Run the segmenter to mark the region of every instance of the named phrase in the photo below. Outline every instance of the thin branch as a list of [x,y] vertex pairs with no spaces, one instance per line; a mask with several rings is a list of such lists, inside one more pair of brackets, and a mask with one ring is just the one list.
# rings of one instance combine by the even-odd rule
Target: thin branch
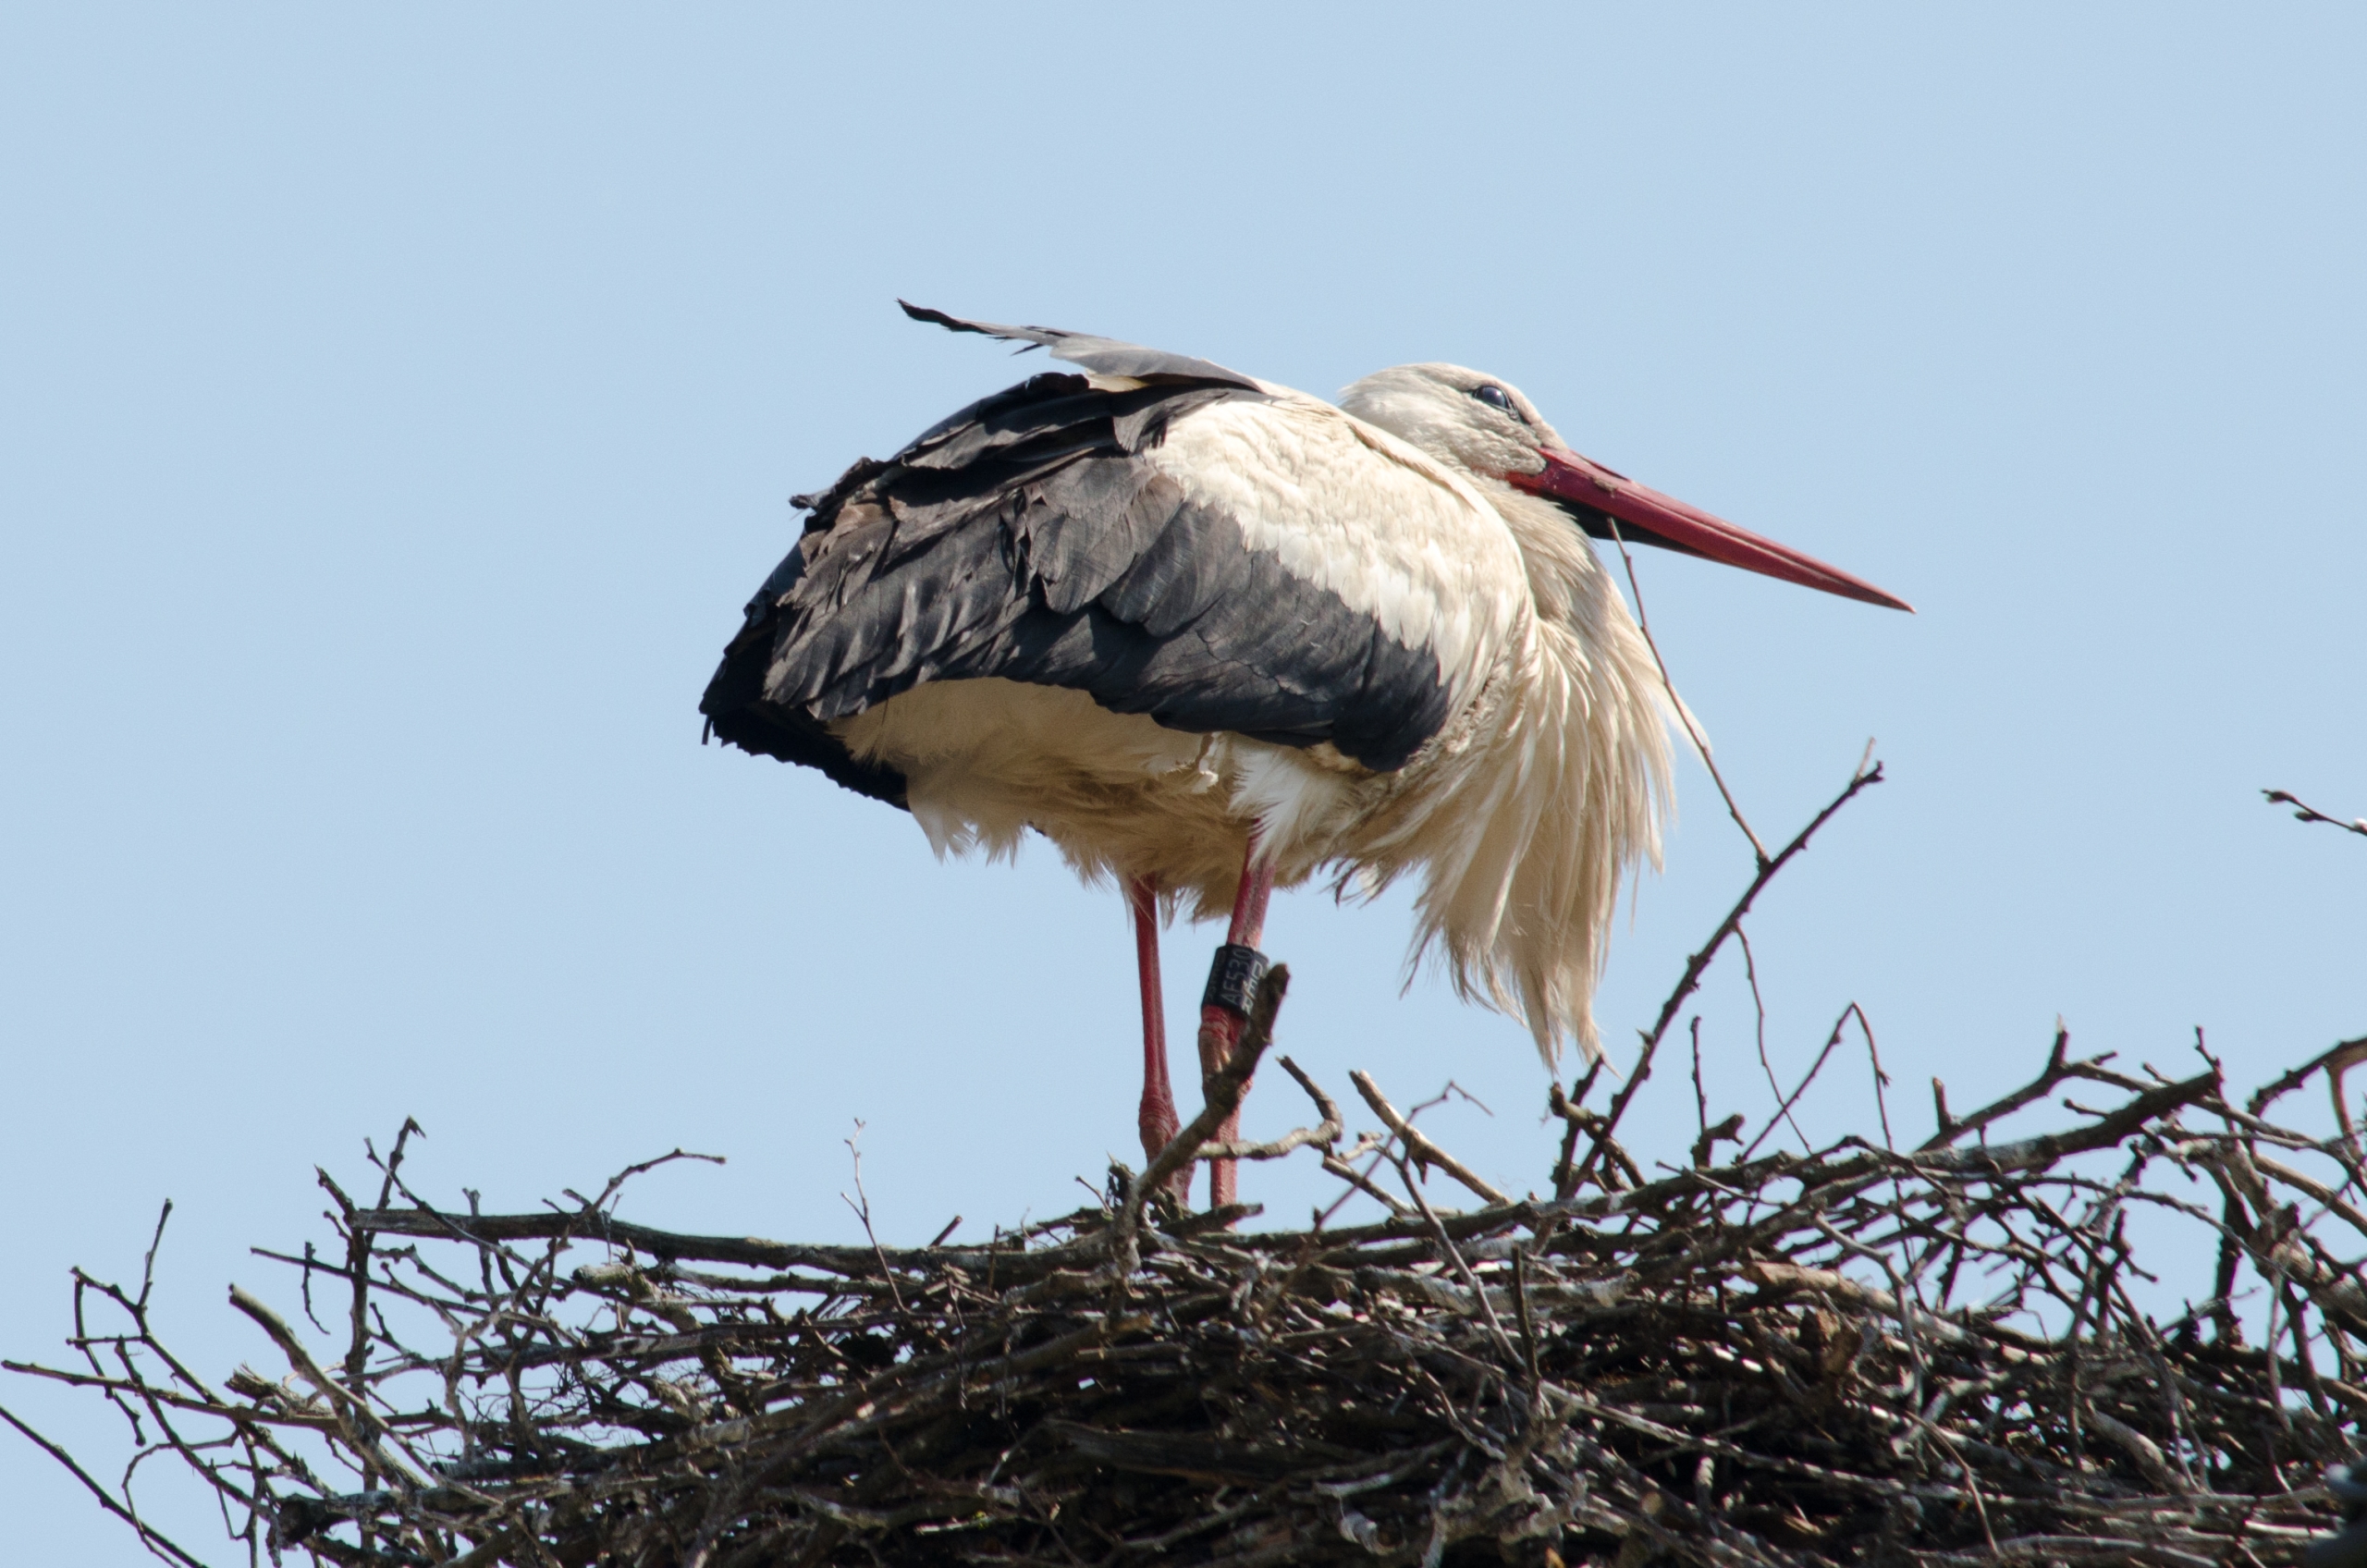
[[1651,632],[1632,556],[1615,520],[1610,520],[1611,533],[1621,556],[1637,611],[1637,627],[1651,653],[1672,708],[1693,742],[1734,820],[1753,849],[1757,864],[1763,873],[1771,863],[1764,845],[1747,820],[1714,760],[1713,753],[1688,707],[1676,693],[1666,664]]
[[[1705,970],[1749,912],[1759,895],[1783,868],[1806,849],[1817,832],[1862,790],[1883,780],[1883,766],[1879,761],[1870,761],[1870,751],[1842,791],[1827,803],[1781,851],[1762,864],[1747,888],[1699,950],[1690,957],[1675,987],[1664,1002],[1653,1027],[1644,1034],[1637,1065],[1614,1098],[1604,1121],[1604,1136],[1613,1131],[1650,1073],[1655,1052],[1684,1002],[1699,986]],[[1573,1188],[1590,1174],[1605,1147],[1599,1140],[1573,1173]]]
[[1360,1070],[1351,1072],[1350,1079],[1377,1116],[1405,1145],[1409,1158],[1424,1167],[1436,1166],[1490,1205],[1501,1206],[1512,1203],[1510,1196],[1484,1180],[1435,1144],[1391,1104],[1367,1073]]
[[1868,1049],[1880,1124],[1885,1149],[1895,1149],[1895,1144],[1887,1112],[1886,1090],[1891,1081],[1881,1062],[1878,1045],[1870,1022],[1860,1005],[1853,999],[1847,1010],[1856,1015]]
[[1202,1160],[1229,1159],[1269,1160],[1280,1158],[1304,1146],[1333,1145],[1344,1133],[1336,1104],[1287,1054],[1277,1060],[1315,1103],[1319,1118],[1318,1125],[1295,1129],[1279,1139],[1261,1143],[1231,1143],[1212,1142],[1203,1146],[1194,1158]]
[[855,1132],[843,1141],[850,1152],[852,1168],[852,1179],[861,1200],[859,1204],[840,1194],[841,1198],[856,1214],[864,1229],[897,1310],[901,1313],[907,1310],[895,1275],[879,1243],[873,1226],[870,1208],[861,1172],[859,1140],[865,1124],[860,1118],[854,1121]]
[[1767,1011],[1746,924],[1737,921],[1734,929],[1734,937],[1743,957],[1747,983],[1752,998],[1755,1018],[1755,1042],[1758,1060],[1771,1093],[1784,1108],[1776,1114],[1791,1127],[1804,1153],[1811,1151],[1814,1145],[1789,1112],[1787,1101],[1772,1066],[1767,1041]]
[[2281,1075],[2254,1093],[2247,1102],[2247,1109],[2257,1117],[2277,1098],[2306,1083],[2309,1078],[2322,1072],[2336,1079],[2349,1069],[2367,1060],[2367,1035],[2357,1038],[2342,1041],[2301,1065]]
[[[1697,1151],[1706,1144],[1709,1126],[1707,1094],[1703,1080],[1700,1035],[1700,1016],[1697,1013],[1690,1022],[1689,1028],[1691,1053],[1691,1079],[1697,1112],[1697,1129],[1699,1138],[1696,1145]],[[1698,1165],[1706,1162],[1698,1157],[1694,1162]]]
[[2263,794],[2269,802],[2293,806],[2296,819],[2310,823],[2324,823],[2362,837],[2367,837],[2367,818],[2355,818],[2347,821],[2321,812],[2300,801],[2289,792],[2279,790],[2263,790]]
[[1768,1119],[1760,1134],[1748,1145],[1737,1158],[1737,1163],[1748,1162],[1779,1121],[1797,1127],[1791,1116],[1791,1109],[1814,1081],[1840,1042],[1846,1023],[1856,1005],[1853,1001],[1835,1021],[1826,1041],[1806,1073],[1791,1092],[1783,1097],[1774,1117]]
[[2059,1020],[2045,1065],[2037,1077],[2020,1088],[1960,1119],[1947,1114],[1944,1091],[1934,1079],[1935,1109],[1942,1124],[1919,1148],[1919,1153],[1945,1147],[2048,1096],[2063,1083],[2075,1079],[2106,1083],[2122,1087],[2142,1087],[2138,1082],[2103,1068],[2117,1053],[2108,1052],[2079,1060],[2067,1058],[2068,1028]]
[[144,1546],[162,1560],[182,1564],[184,1568],[206,1568],[203,1563],[143,1521],[126,1501],[118,1501],[66,1451],[22,1420],[5,1406],[0,1406],[0,1416],[74,1476],[106,1512],[122,1520],[137,1532]]
[[350,1446],[386,1472],[413,1488],[423,1488],[433,1485],[424,1474],[389,1454],[380,1439],[386,1426],[359,1393],[344,1387],[326,1375],[284,1321],[264,1304],[234,1283],[229,1290],[230,1304],[258,1324],[288,1358],[298,1374],[322,1396]]

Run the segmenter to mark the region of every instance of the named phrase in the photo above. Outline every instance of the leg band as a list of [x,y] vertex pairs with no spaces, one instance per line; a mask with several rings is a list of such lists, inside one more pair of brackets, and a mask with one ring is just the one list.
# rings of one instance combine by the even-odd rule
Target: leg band
[[1218,946],[1202,999],[1202,1007],[1215,1007],[1246,1019],[1258,984],[1269,967],[1268,958],[1253,947],[1230,943]]

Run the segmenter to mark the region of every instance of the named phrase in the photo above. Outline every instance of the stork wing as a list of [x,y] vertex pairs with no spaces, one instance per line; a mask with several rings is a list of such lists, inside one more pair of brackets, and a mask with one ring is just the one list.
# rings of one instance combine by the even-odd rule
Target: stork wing
[[717,737],[745,749],[819,767],[844,786],[901,804],[904,781],[890,770],[852,757],[828,727],[926,681],[990,677],[1081,690],[1104,707],[1193,732],[1232,731],[1294,746],[1327,741],[1374,769],[1395,769],[1445,724],[1453,699],[1429,637],[1407,634],[1245,537],[1245,520],[1215,497],[1193,495],[1152,459],[1171,425],[1213,405],[1268,402],[1244,377],[1179,357],[1047,332],[1061,357],[1150,384],[1112,392],[1074,374],[1045,374],[980,402],[936,426],[885,464],[865,459],[817,497],[804,536],[757,593],[701,704]]

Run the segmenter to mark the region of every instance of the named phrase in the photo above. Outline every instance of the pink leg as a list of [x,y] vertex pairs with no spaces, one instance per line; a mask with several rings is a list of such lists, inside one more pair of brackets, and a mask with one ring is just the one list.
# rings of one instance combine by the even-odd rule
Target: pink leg
[[[1244,867],[1228,932],[1228,943],[1253,949],[1259,945],[1273,882],[1273,865],[1257,857],[1257,835],[1252,828],[1245,850]],[[1247,1020],[1223,1008],[1204,1004],[1198,1039],[1205,1087],[1229,1060]],[[1210,1207],[1220,1207],[1237,1200],[1237,1170],[1233,1160],[1210,1161]],[[1219,1130],[1218,1138],[1228,1143],[1238,1138],[1239,1118],[1237,1110]]]
[[1181,1130],[1169,1079],[1159,946],[1157,885],[1154,877],[1130,877],[1124,885],[1133,919],[1140,986],[1144,1046],[1144,1085],[1138,1113],[1139,1131],[1147,1159],[1154,1159]]

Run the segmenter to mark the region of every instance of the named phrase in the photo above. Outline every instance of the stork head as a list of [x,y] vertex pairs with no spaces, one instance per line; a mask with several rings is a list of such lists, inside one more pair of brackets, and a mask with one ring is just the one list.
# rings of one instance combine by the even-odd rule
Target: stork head
[[1553,502],[1589,535],[1674,549],[1869,603],[1912,610],[1906,602],[1861,579],[1638,484],[1573,451],[1520,391],[1498,378],[1449,363],[1398,366],[1364,378],[1342,392],[1343,410],[1483,481],[1502,483]]

